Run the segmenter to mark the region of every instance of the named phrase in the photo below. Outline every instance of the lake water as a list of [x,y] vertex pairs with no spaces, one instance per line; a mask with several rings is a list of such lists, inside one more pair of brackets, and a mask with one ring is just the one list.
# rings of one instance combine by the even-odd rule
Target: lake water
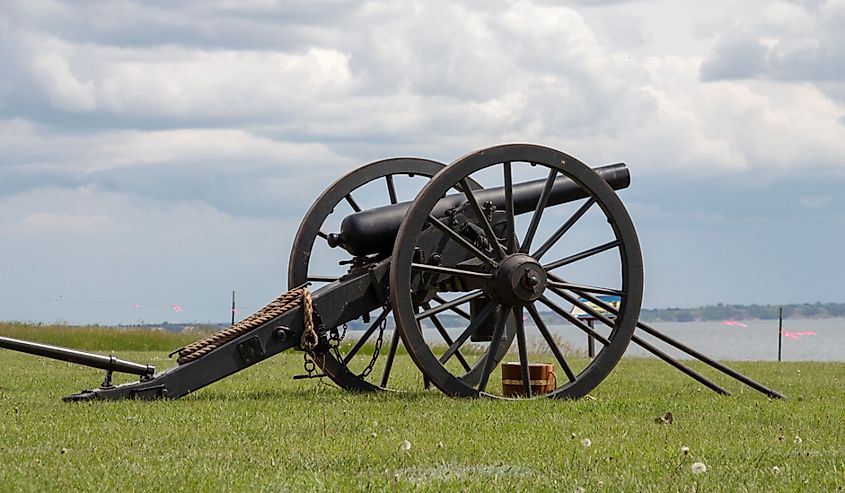
[[[778,356],[778,320],[755,321],[674,322],[664,323],[657,322],[648,324],[672,338],[716,360],[762,361],[776,361]],[[784,331],[787,336],[782,338],[782,361],[845,361],[845,318],[811,319],[784,320]],[[549,329],[576,349],[586,352],[588,336],[572,325],[552,325]],[[675,358],[690,359],[685,354],[670,347],[637,329],[636,334]],[[526,331],[532,348],[541,340],[541,336],[534,325],[526,321]],[[637,356],[652,356],[632,341],[626,354]],[[461,329],[449,328],[449,332],[455,336],[460,333]],[[597,343],[597,351],[601,346]]]
[[[776,361],[778,356],[778,320],[756,320],[735,322],[730,325],[720,321],[706,322],[689,322],[649,323],[652,327],[672,338],[716,360]],[[787,337],[782,337],[782,361],[845,361],[845,318],[811,319],[784,320],[783,329]],[[577,347],[586,349],[586,336],[572,326],[555,326],[555,332]],[[636,334],[674,357],[689,358],[678,351],[669,348],[637,328]],[[648,352],[632,342],[625,354],[640,356],[651,356]]]

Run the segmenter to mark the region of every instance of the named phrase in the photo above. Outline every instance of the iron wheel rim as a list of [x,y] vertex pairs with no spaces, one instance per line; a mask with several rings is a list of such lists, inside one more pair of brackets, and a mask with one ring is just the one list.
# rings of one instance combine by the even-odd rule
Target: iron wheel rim
[[625,294],[619,308],[619,316],[613,324],[608,344],[570,381],[543,395],[548,397],[577,398],[587,394],[606,378],[622,357],[635,330],[642,298],[643,269],[640,248],[634,226],[623,204],[611,187],[590,168],[571,156],[551,148],[528,144],[506,144],[473,152],[457,160],[445,168],[424,186],[407,212],[395,241],[390,273],[391,299],[396,323],[408,352],[417,365],[440,390],[449,395],[467,397],[489,396],[499,397],[475,388],[456,378],[440,361],[427,344],[415,316],[409,309],[412,258],[408,246],[415,244],[428,219],[429,212],[448,189],[448,184],[457,182],[484,168],[513,162],[530,162],[550,168],[572,180],[592,197],[606,216],[618,241],[622,284],[621,289]]

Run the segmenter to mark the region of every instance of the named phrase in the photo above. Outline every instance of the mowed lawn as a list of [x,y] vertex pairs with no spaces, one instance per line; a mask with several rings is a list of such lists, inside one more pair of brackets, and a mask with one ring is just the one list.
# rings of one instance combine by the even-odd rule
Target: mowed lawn
[[[735,363],[735,368],[788,395],[789,400],[772,400],[725,377],[706,371],[735,394],[731,397],[720,397],[658,360],[626,358],[592,395],[593,399],[513,401],[450,399],[435,390],[372,394],[349,393],[317,380],[291,380],[302,368],[301,352],[280,355],[177,401],[63,403],[62,396],[99,385],[105,372],[0,349],[0,491],[116,490],[139,491],[336,491],[341,490],[506,491],[845,491],[845,363]],[[165,349],[116,352],[125,359],[156,364],[160,370],[170,365]],[[419,379],[407,355],[398,355],[397,378]],[[96,329],[85,339],[101,350]],[[179,347],[167,336],[158,336],[165,347]],[[693,473],[692,463],[704,463],[706,472]],[[658,418],[671,412],[672,424]],[[412,446],[406,452],[399,449],[405,440]]]

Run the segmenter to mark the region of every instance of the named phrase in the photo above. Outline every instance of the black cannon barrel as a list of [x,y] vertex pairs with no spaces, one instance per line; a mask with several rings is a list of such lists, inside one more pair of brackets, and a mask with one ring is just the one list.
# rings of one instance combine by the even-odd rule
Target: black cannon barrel
[[8,349],[92,367],[110,371],[147,376],[155,374],[155,366],[147,365],[125,361],[112,356],[107,356],[61,347],[0,336],[0,347]]
[[[341,246],[353,255],[388,254],[392,251],[394,239],[411,202],[404,202],[367,210],[349,215],[342,220],[340,233],[329,235],[329,243],[332,247]],[[513,185],[513,201],[515,214],[531,213],[535,208],[547,180],[542,179]],[[572,180],[564,176],[560,176],[555,181],[547,205],[552,206],[587,197],[586,192]],[[593,170],[616,191],[630,186],[630,173],[624,162],[595,168]],[[480,204],[490,201],[499,211],[505,208],[505,198],[504,189],[500,187],[475,191],[474,195]],[[441,198],[431,213],[438,218],[447,210],[459,206],[467,200],[463,194],[457,193]]]

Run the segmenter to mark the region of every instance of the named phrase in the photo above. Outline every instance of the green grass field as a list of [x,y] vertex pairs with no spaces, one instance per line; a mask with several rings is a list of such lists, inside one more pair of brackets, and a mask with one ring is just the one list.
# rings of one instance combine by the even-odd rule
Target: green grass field
[[[393,394],[364,395],[346,392],[315,380],[290,380],[302,367],[302,354],[293,352],[275,357],[178,401],[63,403],[61,396],[100,384],[104,372],[0,349],[0,491],[114,490],[143,491],[334,491],[343,490],[510,491],[845,491],[845,363],[736,363],[734,367],[788,395],[788,401],[771,400],[732,381],[706,372],[735,393],[733,397],[719,397],[660,361],[626,358],[590,398],[577,401],[501,401],[449,399],[435,390]],[[114,332],[92,328],[86,333],[51,328],[61,333],[65,344],[114,352],[126,359],[168,367],[167,350],[183,345],[185,336],[147,334],[153,345],[140,352],[131,337],[115,337]],[[0,326],[0,335],[47,340],[44,329]],[[401,378],[418,378],[406,355],[399,355]],[[706,472],[694,474],[691,467],[696,461],[706,465]],[[673,424],[655,422],[668,411],[673,414]],[[399,451],[403,439],[412,443],[409,452]]]

